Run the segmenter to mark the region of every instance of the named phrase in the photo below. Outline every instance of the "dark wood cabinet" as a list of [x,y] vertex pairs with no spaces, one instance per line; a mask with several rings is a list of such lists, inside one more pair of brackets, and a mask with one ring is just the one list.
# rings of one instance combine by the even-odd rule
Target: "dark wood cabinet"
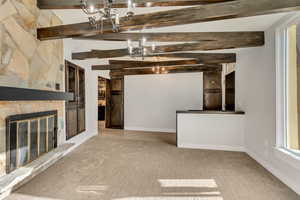
[[78,66],[66,60],[65,65],[65,72],[66,76],[65,80],[66,92],[70,92],[74,94],[74,99],[66,102],[66,135],[67,139],[69,139],[85,131],[85,95],[85,70]]
[[123,129],[124,127],[124,79],[123,77],[121,78],[115,78],[110,80],[109,84],[107,84],[106,107],[107,107],[106,112],[106,127],[109,128],[114,128]]
[[220,72],[204,72],[203,75],[203,109],[206,110],[222,110],[222,73]]

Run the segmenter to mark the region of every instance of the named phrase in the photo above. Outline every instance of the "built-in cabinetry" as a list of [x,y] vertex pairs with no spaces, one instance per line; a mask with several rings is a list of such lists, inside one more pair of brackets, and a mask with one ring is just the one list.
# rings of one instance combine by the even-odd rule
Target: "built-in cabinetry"
[[106,105],[109,109],[105,109],[107,110],[106,118],[107,120],[106,124],[106,127],[113,128],[118,128],[123,129],[124,127],[124,77],[119,77],[121,78],[114,78],[110,80],[110,83],[107,88]]
[[66,92],[69,92],[74,94],[74,99],[66,102],[66,135],[67,139],[69,139],[85,131],[85,75],[85,70],[82,68],[66,60],[65,64],[66,76],[65,80]]
[[203,109],[206,110],[222,110],[222,72],[204,72],[203,75]]

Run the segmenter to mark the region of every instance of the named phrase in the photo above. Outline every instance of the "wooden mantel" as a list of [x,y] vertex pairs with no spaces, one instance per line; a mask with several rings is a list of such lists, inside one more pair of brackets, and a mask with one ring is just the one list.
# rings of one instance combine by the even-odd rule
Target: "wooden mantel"
[[10,87],[6,87],[0,86],[0,101],[49,101],[58,100],[65,101],[72,100],[74,99],[74,95],[73,93],[61,92],[50,91],[31,89],[18,88]]

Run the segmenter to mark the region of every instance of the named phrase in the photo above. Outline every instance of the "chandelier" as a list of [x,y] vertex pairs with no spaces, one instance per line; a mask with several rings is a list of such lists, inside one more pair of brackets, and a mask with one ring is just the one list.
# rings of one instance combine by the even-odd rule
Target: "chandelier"
[[169,72],[164,68],[166,67],[162,67],[156,66],[158,67],[152,67],[152,71],[157,74],[166,74]]
[[142,38],[142,39],[138,41],[138,46],[135,47],[133,42],[130,40],[128,40],[128,51],[130,56],[135,58],[138,57],[142,57],[143,61],[147,53],[147,50],[145,46],[146,40],[146,38]]
[[[91,26],[102,31],[100,32],[103,33],[103,27],[104,21],[108,21],[112,26],[112,31],[115,32],[119,32],[120,28],[120,17],[118,13],[117,14],[117,9],[112,8],[113,6],[113,0],[99,0],[100,6],[102,3],[103,7],[102,9],[96,8],[94,4],[89,4],[88,0],[81,0],[81,8],[86,15],[88,15],[88,19]],[[129,19],[131,17],[135,14],[130,10],[133,8],[134,4],[132,4],[131,0],[128,0],[128,10],[126,14],[126,15]]]
[[[128,50],[130,57],[134,58],[141,57],[143,61],[146,55],[148,55],[148,48],[145,46],[147,41],[147,38],[144,37],[138,41],[138,46],[134,46],[134,43],[130,40],[128,40]],[[155,44],[152,44],[152,52],[154,52],[156,47]]]

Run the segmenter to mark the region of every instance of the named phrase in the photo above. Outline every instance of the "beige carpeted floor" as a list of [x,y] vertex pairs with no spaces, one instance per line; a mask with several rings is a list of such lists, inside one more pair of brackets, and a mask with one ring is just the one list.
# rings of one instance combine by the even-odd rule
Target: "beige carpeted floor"
[[179,149],[175,147],[175,134],[151,133],[106,130],[106,135],[94,137],[21,188],[11,195],[7,200],[131,200],[299,200],[300,196],[297,195],[248,156],[243,153],[215,151]]

